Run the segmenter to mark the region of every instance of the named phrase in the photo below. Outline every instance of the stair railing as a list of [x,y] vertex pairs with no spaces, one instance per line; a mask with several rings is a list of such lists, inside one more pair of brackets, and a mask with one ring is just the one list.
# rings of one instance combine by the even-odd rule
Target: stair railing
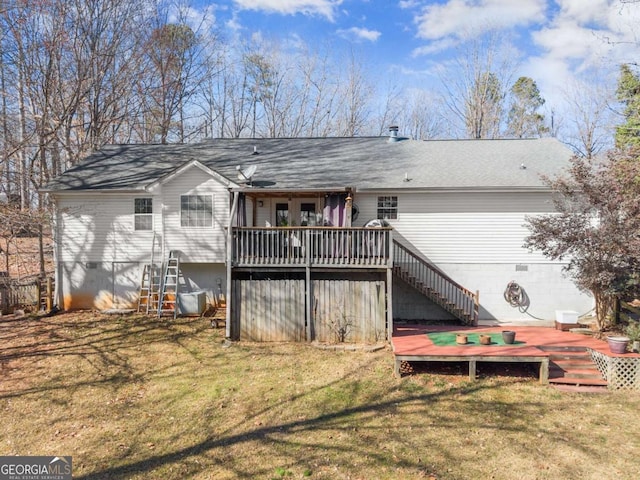
[[408,283],[420,291],[433,301],[465,323],[471,325],[478,325],[479,294],[471,291],[456,282],[433,265],[417,255],[404,245],[394,239],[394,270]]

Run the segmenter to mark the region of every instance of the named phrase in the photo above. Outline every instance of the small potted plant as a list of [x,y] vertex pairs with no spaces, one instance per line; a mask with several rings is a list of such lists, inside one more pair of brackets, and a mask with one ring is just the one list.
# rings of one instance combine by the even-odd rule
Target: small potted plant
[[632,344],[632,351],[636,353],[640,352],[640,321],[630,320],[628,324],[625,329],[625,334],[630,340]]
[[630,338],[626,336],[614,335],[616,336],[608,336],[607,340],[611,353],[618,354],[622,354],[626,353],[627,347],[630,341]]
[[502,337],[505,344],[513,344],[515,341],[516,332],[515,331],[507,330],[503,330],[502,333]]

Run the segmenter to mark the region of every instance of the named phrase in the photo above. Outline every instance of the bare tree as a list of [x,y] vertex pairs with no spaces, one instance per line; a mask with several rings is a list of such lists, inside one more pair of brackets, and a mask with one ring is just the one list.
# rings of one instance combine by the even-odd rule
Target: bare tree
[[437,138],[441,136],[443,131],[443,119],[441,113],[441,107],[436,100],[429,92],[421,91],[415,91],[409,97],[407,101],[407,108],[402,110],[406,115],[404,123],[407,127],[406,133],[413,139],[422,140],[427,140]]
[[359,135],[368,122],[370,117],[369,104],[374,91],[372,87],[367,81],[364,72],[364,65],[358,60],[352,51],[348,60],[345,76],[347,77],[342,80],[339,97],[342,99],[339,109],[339,113],[337,118],[338,128],[337,135],[349,137]]
[[132,87],[139,77],[142,46],[144,31],[137,27],[144,21],[145,10],[143,2],[133,2],[129,0],[96,0],[89,2],[82,0],[74,1],[75,15],[74,27],[77,40],[73,45],[72,52],[77,81],[82,89],[78,94],[77,107],[71,103],[70,109],[77,108],[77,120],[66,123],[64,142],[68,144],[71,140],[70,136],[76,125],[81,127],[76,135],[78,156],[100,148],[105,144],[131,139],[131,128],[127,126],[137,104]]
[[335,75],[331,68],[331,62],[327,54],[313,51],[304,51],[300,53],[297,68],[300,76],[299,99],[294,130],[290,133],[294,136],[323,137],[328,135],[331,130],[335,113],[334,106],[336,102],[337,92],[337,82],[334,81]]
[[[579,155],[586,158],[591,158],[602,151],[611,146],[613,130],[613,111],[611,107],[613,100],[613,93],[609,87],[603,83],[585,82],[577,81],[565,91],[564,95],[567,103],[567,115],[561,132],[561,139],[570,146]],[[596,79],[601,77],[595,75],[590,77]]]
[[513,54],[508,51],[508,45],[494,33],[490,33],[469,43],[448,69],[440,75],[445,92],[444,104],[464,126],[465,135],[471,138],[495,138],[500,137],[504,120],[504,100],[514,72]]
[[179,4],[172,10],[159,8],[153,20],[153,26],[145,46],[146,70],[138,90],[145,103],[142,115],[146,126],[145,137],[148,142],[157,134],[162,143],[168,143],[171,132],[180,143],[186,141],[186,123],[193,110],[192,100],[200,98],[199,95],[206,85],[206,80],[214,73],[213,69],[217,64],[213,59],[215,55],[216,34],[209,27],[208,18],[202,18],[196,26],[191,23],[188,14],[188,9]]

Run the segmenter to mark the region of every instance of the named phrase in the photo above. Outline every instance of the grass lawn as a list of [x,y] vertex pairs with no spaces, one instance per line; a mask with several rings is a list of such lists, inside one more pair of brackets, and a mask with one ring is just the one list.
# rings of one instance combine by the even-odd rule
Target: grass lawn
[[224,330],[212,329],[206,319],[161,320],[137,316],[107,316],[84,312],[39,319],[0,319],[0,455],[72,455],[75,479],[277,479],[281,478],[342,479],[636,479],[640,470],[639,395],[635,393],[567,394],[539,384],[534,377],[491,376],[472,383],[464,375],[419,373],[398,379],[393,376],[393,358],[389,349],[373,353],[324,351],[308,345],[241,343],[223,347]]

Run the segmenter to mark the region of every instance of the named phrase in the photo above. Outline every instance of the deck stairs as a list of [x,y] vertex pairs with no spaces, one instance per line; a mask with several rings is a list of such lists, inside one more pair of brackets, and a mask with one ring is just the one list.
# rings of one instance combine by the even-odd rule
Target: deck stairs
[[549,354],[549,383],[560,390],[576,392],[607,392],[607,382],[602,375],[593,361],[586,347],[568,346],[543,346],[545,347],[538,347]]
[[174,320],[177,316],[179,287],[181,282],[181,273],[180,266],[179,251],[171,250],[164,267],[164,273],[161,285],[161,292],[158,307],[158,317],[169,314],[174,316]]
[[458,319],[464,324],[474,326],[478,324],[478,294],[470,291],[453,280],[410,248],[394,239],[394,249],[393,274],[417,290],[430,300]]

